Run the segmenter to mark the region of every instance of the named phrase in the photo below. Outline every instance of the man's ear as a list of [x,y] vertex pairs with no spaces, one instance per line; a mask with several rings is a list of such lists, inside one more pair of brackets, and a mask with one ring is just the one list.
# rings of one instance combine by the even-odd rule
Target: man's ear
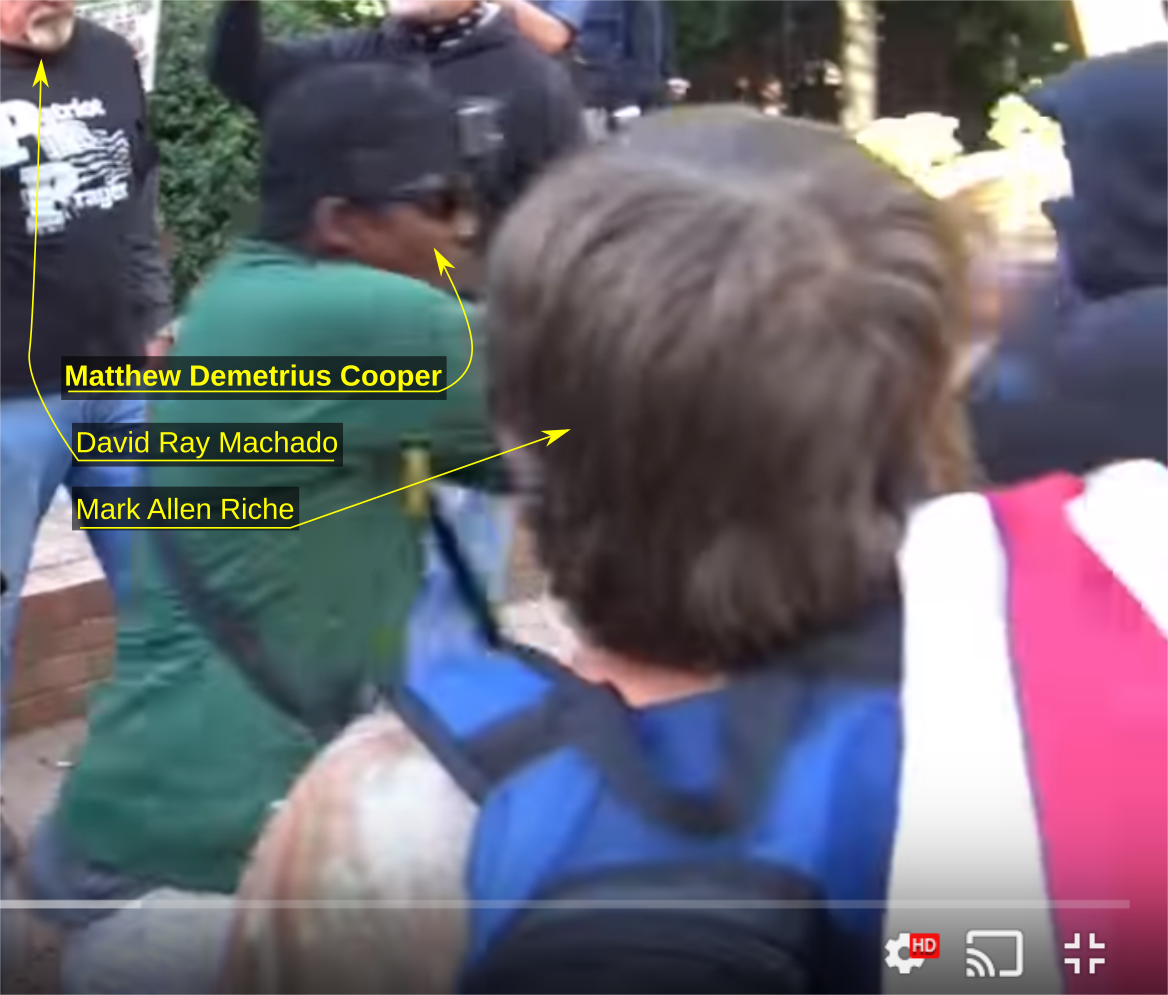
[[312,210],[311,239],[314,249],[321,254],[327,256],[352,257],[359,240],[359,236],[355,226],[354,213],[350,205],[340,198],[327,197],[317,201]]
[[482,220],[475,211],[468,209],[460,209],[456,214],[453,220],[456,238],[465,246],[474,246],[482,233]]

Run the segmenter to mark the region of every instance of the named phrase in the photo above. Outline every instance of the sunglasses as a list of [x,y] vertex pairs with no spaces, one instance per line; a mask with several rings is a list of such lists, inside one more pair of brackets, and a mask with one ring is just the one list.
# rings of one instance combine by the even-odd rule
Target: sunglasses
[[441,177],[434,176],[399,188],[382,200],[382,206],[406,205],[414,207],[430,218],[444,222],[454,221],[460,214],[473,212],[474,203],[469,185],[459,178]]

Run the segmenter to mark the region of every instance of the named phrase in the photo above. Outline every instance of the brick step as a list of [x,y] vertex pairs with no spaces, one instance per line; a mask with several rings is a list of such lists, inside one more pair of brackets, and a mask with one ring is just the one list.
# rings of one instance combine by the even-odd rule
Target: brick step
[[52,505],[39,534],[30,571],[23,590],[12,683],[8,691],[7,735],[14,736],[83,716],[90,691],[96,683],[108,676],[114,650],[115,624],[112,594],[84,534],[72,531],[69,505],[62,494]]

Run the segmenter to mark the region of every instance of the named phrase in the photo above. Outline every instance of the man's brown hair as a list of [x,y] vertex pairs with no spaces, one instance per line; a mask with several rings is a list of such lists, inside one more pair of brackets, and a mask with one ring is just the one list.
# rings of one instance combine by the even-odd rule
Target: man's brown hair
[[944,443],[959,434],[960,415],[948,389],[967,311],[962,240],[941,206],[834,130],[720,109],[680,114],[643,127],[622,146],[597,150],[562,166],[521,204],[500,233],[491,261],[488,293],[494,417],[502,435],[523,442],[550,428],[573,430],[554,446],[523,449],[516,475],[552,586],[594,644],[674,668],[719,671],[758,664],[793,639],[847,617],[895,581],[895,558],[907,508],[931,492],[961,485],[961,468]]

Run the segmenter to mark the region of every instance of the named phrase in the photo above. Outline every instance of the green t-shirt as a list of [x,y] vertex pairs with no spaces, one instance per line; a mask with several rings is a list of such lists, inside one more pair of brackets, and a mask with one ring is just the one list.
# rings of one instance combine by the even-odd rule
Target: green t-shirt
[[[92,862],[183,889],[231,891],[273,803],[283,797],[317,749],[309,733],[265,700],[183,610],[147,532],[135,532],[133,597],[119,615],[117,655],[113,676],[93,697],[87,745],[63,790],[58,821],[67,845]],[[227,601],[249,624],[280,671],[281,684],[300,701],[332,700],[368,680],[394,676],[400,659],[405,623],[421,578],[420,524],[409,516],[397,494],[333,515],[294,531],[179,531],[172,534],[208,592]],[[414,280],[353,264],[316,262],[266,245],[248,244],[226,258],[194,296],[175,356],[445,356],[451,381],[465,368],[470,346],[466,321],[455,298]],[[403,486],[402,443],[428,442],[434,474],[498,453],[487,426],[481,358],[443,400],[396,400],[357,395],[349,399],[164,400],[150,406],[151,423],[344,423],[344,467],[169,467],[150,470],[151,483],[169,486],[298,486],[301,522]],[[496,483],[502,461],[491,461],[451,481]]]

